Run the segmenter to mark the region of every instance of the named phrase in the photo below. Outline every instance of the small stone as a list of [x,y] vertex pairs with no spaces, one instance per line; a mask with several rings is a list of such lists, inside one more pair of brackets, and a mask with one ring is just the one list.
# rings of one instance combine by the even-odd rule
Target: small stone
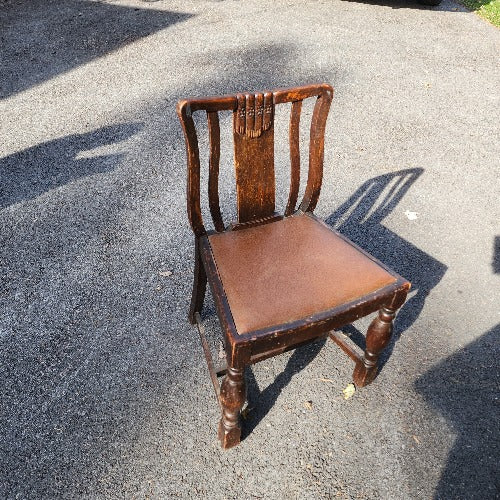
[[345,389],[343,389],[344,399],[346,399],[346,400],[350,398],[354,395],[356,389],[355,388],[354,384],[351,383],[347,385]]

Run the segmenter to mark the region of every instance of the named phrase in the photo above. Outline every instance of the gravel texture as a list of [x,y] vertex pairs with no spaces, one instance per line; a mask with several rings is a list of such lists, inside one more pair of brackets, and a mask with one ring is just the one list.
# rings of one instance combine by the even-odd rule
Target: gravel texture
[[[498,414],[500,241],[499,30],[449,0],[432,9],[401,0],[350,1],[332,0],[179,1],[0,0],[0,498],[249,498],[486,499],[500,496],[498,468],[499,444]],[[216,439],[218,412],[196,331],[186,321],[193,262],[193,241],[185,213],[185,153],[174,105],[179,98],[329,81],[336,90],[327,131],[324,188],[316,213],[413,282],[413,289],[395,324],[395,336],[376,382],[344,401],[341,390],[351,381],[352,363],[334,344],[321,342],[255,365],[248,373],[249,407],[244,441],[235,449],[223,453]],[[280,207],[285,203],[288,174],[285,109],[276,114],[276,151]],[[235,215],[230,147],[223,150],[221,197],[225,216]],[[221,340],[210,295],[203,314],[215,353]],[[366,328],[369,318],[345,329],[356,339]]]

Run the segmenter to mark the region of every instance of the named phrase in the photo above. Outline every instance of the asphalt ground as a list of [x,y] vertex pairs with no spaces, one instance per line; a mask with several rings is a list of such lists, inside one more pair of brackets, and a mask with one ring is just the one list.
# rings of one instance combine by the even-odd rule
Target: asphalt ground
[[[499,67],[500,31],[449,0],[432,9],[404,0],[347,1],[156,1],[0,0],[0,498],[247,498],[486,499],[499,497],[498,455],[500,214]],[[224,453],[215,438],[219,415],[196,331],[186,322],[193,263],[193,240],[185,213],[185,152],[174,104],[184,97],[267,89],[323,81],[333,84],[335,93],[326,135],[324,188],[316,213],[414,283],[412,293],[396,320],[394,337],[377,381],[345,401],[341,390],[351,381],[352,363],[334,344],[321,342],[255,365],[248,373],[249,408],[242,445]],[[285,204],[288,169],[285,108],[276,115],[276,162],[279,207]],[[235,215],[230,145],[223,149],[221,200],[226,221]],[[210,294],[203,315],[215,355],[221,339]],[[344,330],[356,340],[366,328],[369,318]],[[206,137],[201,136],[202,159],[206,164]]]

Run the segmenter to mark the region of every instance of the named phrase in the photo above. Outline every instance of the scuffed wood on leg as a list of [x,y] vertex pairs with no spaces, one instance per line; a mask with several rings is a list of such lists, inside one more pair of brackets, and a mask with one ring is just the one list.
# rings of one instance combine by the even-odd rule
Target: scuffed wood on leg
[[378,360],[381,353],[388,344],[392,334],[393,326],[393,321],[397,311],[404,303],[406,299],[410,284],[406,282],[406,286],[395,293],[389,302],[379,310],[378,316],[373,320],[368,329],[366,339],[366,347],[364,355],[361,361],[357,363],[353,375],[354,382],[358,387],[362,387],[371,383],[376,377],[378,370]]
[[384,307],[380,309],[377,317],[373,320],[368,329],[366,340],[366,348],[362,360],[357,363],[353,375],[353,379],[356,386],[361,387],[365,386],[372,382],[376,376],[378,368],[378,359],[381,352],[389,342],[392,332],[392,321],[395,316],[395,311]]
[[222,409],[222,417],[219,424],[218,435],[221,442],[222,448],[227,449],[235,446],[240,443],[241,434],[240,411],[244,404],[246,399],[246,389],[244,377],[244,368],[239,369],[228,367],[226,376],[225,376],[221,386],[220,397],[220,401]]

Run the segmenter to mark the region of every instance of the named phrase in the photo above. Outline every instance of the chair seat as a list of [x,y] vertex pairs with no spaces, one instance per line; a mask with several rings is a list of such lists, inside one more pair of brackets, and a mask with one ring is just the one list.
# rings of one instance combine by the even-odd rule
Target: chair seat
[[242,334],[303,319],[320,311],[325,311],[354,301],[397,281],[395,277],[368,256],[325,225],[309,215],[296,215],[274,222],[245,229],[213,234],[208,237],[213,257],[238,333]]

